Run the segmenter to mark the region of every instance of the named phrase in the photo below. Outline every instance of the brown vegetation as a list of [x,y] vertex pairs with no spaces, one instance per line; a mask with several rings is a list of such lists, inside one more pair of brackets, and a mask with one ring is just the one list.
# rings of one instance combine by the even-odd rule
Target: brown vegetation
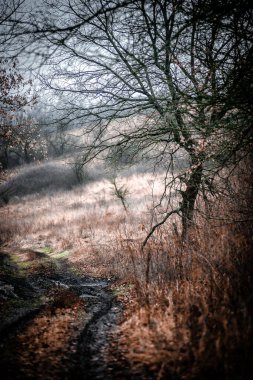
[[[250,186],[242,188],[242,184],[249,183],[249,173],[238,178],[238,172],[231,180],[234,197],[227,198],[222,196],[208,203],[208,210],[196,219],[187,242],[182,243],[175,231],[168,233],[168,229],[164,227],[157,242],[149,243],[144,252],[140,252],[136,244],[128,245],[126,252],[132,259],[135,270],[141,262],[142,266],[136,274],[135,281],[136,286],[131,302],[126,302],[125,317],[123,322],[116,333],[118,344],[107,354],[117,368],[115,357],[130,366],[138,378],[157,379],[250,379],[252,374],[252,313],[253,309],[252,298],[253,285],[252,280],[252,211],[251,207],[252,194]],[[204,211],[203,203],[199,210]],[[121,356],[116,356],[119,351]]]
[[65,370],[65,376],[70,368],[65,364],[70,355],[75,353],[75,343],[83,326],[83,320],[85,317],[84,305],[76,295],[68,291],[60,289],[56,289],[52,295],[53,300],[51,304],[36,317],[33,320],[18,337],[17,364],[20,366],[23,378],[49,379],[53,377],[56,379],[61,379]]
[[[149,218],[148,207],[153,199],[149,194],[151,177],[147,174],[121,179],[121,184],[130,188],[128,212],[124,210],[118,199],[114,197],[109,181],[101,181],[67,192],[45,197],[26,197],[22,203],[12,203],[0,210],[5,223],[0,227],[6,247],[33,248],[49,251],[53,255],[64,251],[71,262],[84,274],[96,276],[116,276],[118,280],[115,286],[115,293],[125,304],[124,316],[120,325],[112,336],[112,343],[107,353],[107,359],[113,371],[121,367],[131,368],[134,378],[149,379],[242,379],[250,378],[252,351],[252,243],[251,196],[249,167],[244,168],[244,175],[239,180],[237,175],[231,178],[230,197],[221,196],[206,203],[199,198],[199,213],[186,241],[182,243],[176,222],[159,228],[142,251],[141,244],[148,231],[145,227]],[[157,186],[156,197],[162,189],[161,183]],[[241,184],[248,184],[243,190]],[[220,188],[224,187],[219,179]]]

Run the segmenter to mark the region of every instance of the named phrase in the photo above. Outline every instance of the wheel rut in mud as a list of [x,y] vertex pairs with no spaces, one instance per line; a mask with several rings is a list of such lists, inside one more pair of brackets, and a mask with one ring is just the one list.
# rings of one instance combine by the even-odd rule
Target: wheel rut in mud
[[54,271],[47,271],[43,274],[37,271],[22,278],[16,267],[2,271],[0,287],[4,296],[0,299],[5,321],[0,323],[0,356],[1,376],[2,380],[44,379],[64,379],[69,380],[80,379],[107,379],[112,378],[104,354],[109,341],[110,333],[119,320],[122,308],[120,303],[115,299],[110,289],[111,279],[85,277],[75,274],[68,265],[66,261],[61,261],[55,266]]
[[72,373],[71,379],[79,378],[84,380],[93,379],[104,380],[112,378],[111,370],[104,356],[104,351],[108,344],[108,339],[114,327],[117,323],[121,313],[122,308],[120,303],[109,297],[107,300],[102,302],[93,309],[92,317],[81,334],[79,340],[76,358],[77,362],[76,369],[77,371]]

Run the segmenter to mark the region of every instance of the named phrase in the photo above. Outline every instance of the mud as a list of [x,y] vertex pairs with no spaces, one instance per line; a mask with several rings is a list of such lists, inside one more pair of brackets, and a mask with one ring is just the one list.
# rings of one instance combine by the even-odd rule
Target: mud
[[0,336],[0,357],[1,379],[5,380],[42,379],[64,379],[68,380],[81,379],[110,379],[114,378],[104,353],[109,343],[111,333],[120,319],[122,306],[115,298],[110,289],[112,280],[85,277],[75,274],[68,264],[66,260],[58,261],[57,265],[49,260],[22,276],[18,268],[5,253],[1,265],[1,281],[0,286],[2,293],[0,300],[1,309]]

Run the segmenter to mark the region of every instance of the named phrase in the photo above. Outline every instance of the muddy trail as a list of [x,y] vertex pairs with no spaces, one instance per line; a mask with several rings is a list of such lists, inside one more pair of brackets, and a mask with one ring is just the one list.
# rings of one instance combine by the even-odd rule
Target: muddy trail
[[54,257],[42,252],[27,250],[18,253],[0,252],[0,305],[1,309],[0,332],[0,357],[1,379],[67,379],[108,379],[119,378],[108,364],[105,353],[109,343],[110,335],[120,319],[123,306],[117,301],[111,288],[113,279],[85,277],[68,264],[68,260],[63,257]]

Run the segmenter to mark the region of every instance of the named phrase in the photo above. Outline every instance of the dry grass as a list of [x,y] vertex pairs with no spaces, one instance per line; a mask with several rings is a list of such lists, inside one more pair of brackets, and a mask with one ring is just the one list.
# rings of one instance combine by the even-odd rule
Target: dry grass
[[[203,216],[198,217],[187,242],[182,243],[176,232],[163,227],[160,231],[160,239],[149,243],[142,253],[136,244],[128,245],[126,250],[133,261],[133,267],[136,272],[136,287],[132,297],[132,302],[126,304],[125,317],[116,334],[117,348],[113,347],[108,354],[113,366],[117,366],[113,357],[129,365],[137,378],[148,379],[223,379],[252,379],[253,339],[252,319],[253,305],[252,299],[253,289],[253,260],[252,256],[253,226],[249,213],[245,214],[247,222],[231,222],[232,218],[242,220],[241,198],[237,192],[237,198],[229,199],[222,197],[209,204],[208,220]],[[245,211],[252,199],[249,186],[244,201]],[[237,181],[237,191],[241,189]],[[121,356],[117,357],[119,351]]]
[[[125,212],[119,200],[115,199],[110,182],[103,180],[63,193],[41,197],[31,196],[24,199],[21,203],[11,204],[1,209],[2,224],[1,229],[2,238],[7,248],[18,247],[24,249],[44,249],[49,246],[53,252],[69,251],[68,259],[84,273],[95,276],[118,276],[123,284],[134,284],[133,288],[127,288],[119,297],[126,303],[124,319],[116,332],[115,344],[107,354],[112,367],[127,364],[138,379],[220,379],[225,380],[250,379],[252,367],[252,267],[252,223],[227,223],[229,216],[241,217],[236,196],[240,191],[240,184],[234,183],[235,198],[227,201],[222,198],[210,203],[207,210],[200,199],[199,209],[208,213],[208,221],[200,214],[186,244],[182,244],[176,228],[169,228],[168,224],[157,231],[155,239],[151,239],[144,251],[140,250],[140,243],[146,235],[151,216],[148,210],[163,190],[161,173],[153,186],[153,176],[146,173],[119,179],[119,184],[126,185],[130,192],[128,212]],[[243,202],[246,209],[249,205],[250,197]]]
[[[70,355],[75,353],[76,345],[78,337],[83,326],[83,321],[88,318],[84,310],[84,305],[76,295],[67,291],[58,290],[58,294],[54,294],[54,302],[33,319],[32,323],[28,324],[21,334],[18,335],[18,342],[17,357],[23,378],[50,379],[62,379],[63,374],[61,369],[65,370],[64,376],[68,377],[67,372],[69,368],[66,363]],[[38,330],[40,333],[38,338]]]
[[123,264],[119,261],[123,258],[119,253],[121,243],[130,239],[136,241],[142,241],[145,236],[144,226],[150,219],[149,211],[155,199],[158,199],[163,189],[162,174],[158,175],[155,182],[153,174],[134,174],[127,177],[117,178],[118,186],[124,185],[129,191],[129,195],[126,199],[129,211],[125,212],[119,199],[115,198],[113,186],[109,180],[102,180],[87,184],[66,192],[60,192],[48,195],[30,195],[14,201],[0,209],[0,215],[2,222],[0,228],[1,238],[6,248],[31,249],[48,249],[55,252],[69,251],[69,260],[78,264],[79,269],[90,275],[117,274],[117,266],[120,273]]
[[[251,368],[252,350],[252,261],[250,248],[252,244],[252,237],[239,229],[225,227],[220,231],[216,229],[194,231],[195,243],[185,247],[169,244],[164,255],[164,246],[150,244],[149,249],[153,252],[149,262],[150,268],[149,277],[138,277],[136,292],[133,296],[134,301],[127,305],[125,318],[117,333],[118,351],[123,352],[125,359],[137,373],[146,373],[146,379],[165,379],[169,378],[188,379],[247,379]],[[178,262],[179,249],[182,255],[182,260]]]

